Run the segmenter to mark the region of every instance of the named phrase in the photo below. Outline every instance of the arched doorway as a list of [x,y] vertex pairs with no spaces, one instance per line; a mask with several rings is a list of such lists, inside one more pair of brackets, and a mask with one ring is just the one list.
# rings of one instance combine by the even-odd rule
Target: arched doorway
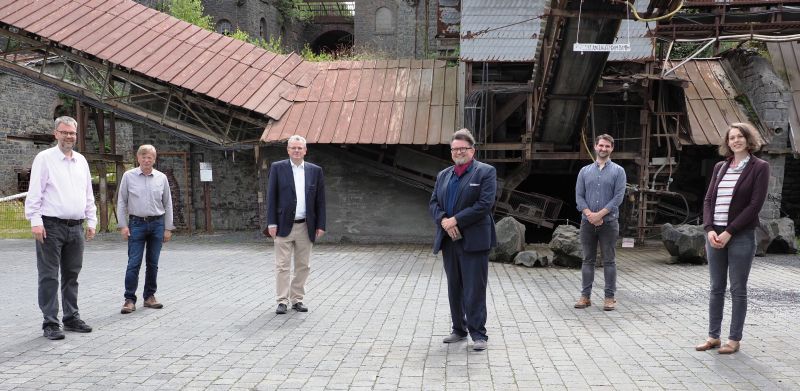
[[353,45],[353,36],[350,32],[339,30],[334,30],[323,33],[315,39],[311,46],[312,51],[317,54],[323,53],[348,53],[352,51]]

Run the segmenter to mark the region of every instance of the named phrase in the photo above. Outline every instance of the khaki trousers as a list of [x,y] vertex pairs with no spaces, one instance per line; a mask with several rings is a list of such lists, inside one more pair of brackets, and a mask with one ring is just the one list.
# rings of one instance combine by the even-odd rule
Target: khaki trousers
[[[278,304],[292,305],[303,300],[305,291],[304,287],[310,271],[309,261],[313,243],[309,240],[306,223],[295,223],[290,234],[286,237],[275,237],[274,242],[276,261],[276,292]],[[294,276],[292,276],[291,270],[292,258],[294,258]]]

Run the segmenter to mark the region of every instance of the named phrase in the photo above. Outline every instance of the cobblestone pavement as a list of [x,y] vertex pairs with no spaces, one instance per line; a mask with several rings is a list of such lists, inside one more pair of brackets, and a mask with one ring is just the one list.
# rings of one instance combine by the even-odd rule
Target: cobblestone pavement
[[[120,314],[126,256],[125,243],[109,237],[87,244],[79,298],[82,318],[96,329],[90,334],[67,333],[65,341],[48,341],[40,335],[41,315],[37,306],[35,254],[32,240],[0,240],[0,309],[0,389],[304,389],[426,389],[430,390],[599,389],[689,389],[693,390],[800,389],[800,259],[794,255],[757,258],[750,278],[750,306],[741,353],[723,357],[714,352],[695,352],[692,347],[706,337],[708,276],[706,266],[665,264],[666,253],[657,249],[619,251],[618,311],[605,312],[601,310],[602,288],[593,292],[594,306],[582,311],[571,308],[579,292],[580,270],[557,268],[526,268],[504,264],[490,265],[488,351],[472,352],[470,342],[442,344],[450,326],[445,281],[440,259],[430,254],[429,247],[413,245],[317,245],[307,292],[308,313],[275,314],[272,246],[264,242],[177,237],[162,253],[157,297],[166,305],[162,310],[141,308],[129,315]],[[730,308],[726,309],[723,331],[727,331]]]

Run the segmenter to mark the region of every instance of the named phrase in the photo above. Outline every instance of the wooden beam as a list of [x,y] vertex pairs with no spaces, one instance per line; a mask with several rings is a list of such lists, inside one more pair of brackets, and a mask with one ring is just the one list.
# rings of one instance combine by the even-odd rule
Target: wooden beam
[[510,115],[520,107],[523,103],[527,101],[528,94],[526,93],[514,95],[504,106],[497,110],[493,119],[494,124],[493,131],[495,131],[507,120]]

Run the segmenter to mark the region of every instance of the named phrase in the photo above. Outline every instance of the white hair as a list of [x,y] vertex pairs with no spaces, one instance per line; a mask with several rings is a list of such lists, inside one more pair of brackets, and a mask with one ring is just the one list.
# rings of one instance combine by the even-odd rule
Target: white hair
[[306,145],[306,139],[303,137],[299,135],[293,135],[288,138],[287,143],[293,141],[302,143],[305,148]]

